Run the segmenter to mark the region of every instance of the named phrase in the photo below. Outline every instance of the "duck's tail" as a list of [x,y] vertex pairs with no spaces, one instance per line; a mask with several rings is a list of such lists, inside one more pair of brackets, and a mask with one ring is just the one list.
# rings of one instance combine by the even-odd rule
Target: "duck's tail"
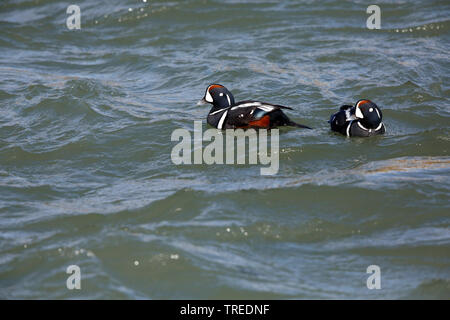
[[290,126],[301,128],[312,129],[312,128],[305,125],[300,124],[292,121],[290,119],[289,122],[285,125]]

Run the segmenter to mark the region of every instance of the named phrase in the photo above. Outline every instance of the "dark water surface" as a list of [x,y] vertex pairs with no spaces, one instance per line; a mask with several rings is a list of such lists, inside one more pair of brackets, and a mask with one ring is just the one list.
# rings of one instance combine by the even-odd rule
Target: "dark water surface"
[[[450,5],[449,1],[377,1],[382,13],[381,30],[366,29],[366,1],[225,1],[75,1],[81,7],[81,30],[68,31],[66,24],[68,1],[9,0],[0,2],[0,298],[203,298],[282,298],[450,298],[450,155],[449,51]],[[193,129],[193,120],[203,120],[205,130],[208,107],[195,106],[209,82],[226,84],[238,100],[255,99],[292,106],[291,119],[315,127],[314,131],[290,129],[280,131],[280,170],[276,176],[260,176],[260,165],[174,165],[171,160],[171,133],[178,128]],[[354,102],[362,97],[374,100],[384,112],[387,135],[368,139],[349,139],[330,133],[326,119],[341,104]],[[66,267],[73,264],[81,267],[83,289],[71,291],[66,288]],[[373,264],[381,267],[381,290],[368,290],[366,268]]]

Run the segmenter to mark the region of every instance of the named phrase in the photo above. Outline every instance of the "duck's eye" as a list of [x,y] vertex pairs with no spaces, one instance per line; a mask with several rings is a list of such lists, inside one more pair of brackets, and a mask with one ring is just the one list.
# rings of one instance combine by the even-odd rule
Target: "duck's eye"
[[219,96],[223,96],[223,93],[220,93]]

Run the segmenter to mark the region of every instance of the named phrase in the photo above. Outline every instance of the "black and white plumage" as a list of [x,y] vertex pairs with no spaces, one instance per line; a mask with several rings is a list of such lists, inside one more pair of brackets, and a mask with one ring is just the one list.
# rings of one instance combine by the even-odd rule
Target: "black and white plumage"
[[212,84],[207,87],[204,98],[202,100],[203,103],[209,103],[213,105],[208,115],[207,120],[208,124],[219,129],[256,128],[264,128],[268,129],[280,126],[292,126],[311,129],[311,128],[291,121],[284,113],[281,109],[291,109],[293,108],[257,101],[248,100],[235,103],[234,98],[230,91],[222,85]]
[[332,130],[340,133],[349,137],[353,136],[366,137],[375,135],[384,134],[386,130],[382,120],[382,113],[376,104],[369,100],[365,99],[360,99],[354,106],[346,105],[341,106],[339,111],[331,116],[329,122]]

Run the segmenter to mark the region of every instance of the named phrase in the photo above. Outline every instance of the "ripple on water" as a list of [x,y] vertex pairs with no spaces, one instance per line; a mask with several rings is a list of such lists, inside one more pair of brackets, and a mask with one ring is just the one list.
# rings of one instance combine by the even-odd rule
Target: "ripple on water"
[[[440,0],[382,4],[382,30],[366,29],[366,6],[357,1],[297,2],[229,2],[225,5],[196,0],[168,3],[164,1],[139,2],[115,0],[99,5],[81,0],[82,30],[68,31],[64,22],[66,4],[49,1],[19,1],[0,3],[0,50],[0,106],[0,298],[144,298],[259,299],[310,298],[448,298],[449,193],[448,68],[448,5]],[[280,170],[276,176],[261,177],[259,165],[209,165],[175,166],[171,161],[171,133],[177,128],[193,129],[193,120],[204,120],[209,108],[195,106],[211,82],[223,83],[234,93],[236,100],[255,99],[291,106],[289,116],[316,129],[307,131],[288,129],[280,131]],[[326,120],[343,103],[353,103],[361,98],[372,99],[381,107],[388,134],[370,139],[349,139],[330,132]],[[66,267],[72,263],[80,266],[83,276],[81,293],[65,289]],[[383,277],[381,293],[366,290],[367,265],[379,264]]]

